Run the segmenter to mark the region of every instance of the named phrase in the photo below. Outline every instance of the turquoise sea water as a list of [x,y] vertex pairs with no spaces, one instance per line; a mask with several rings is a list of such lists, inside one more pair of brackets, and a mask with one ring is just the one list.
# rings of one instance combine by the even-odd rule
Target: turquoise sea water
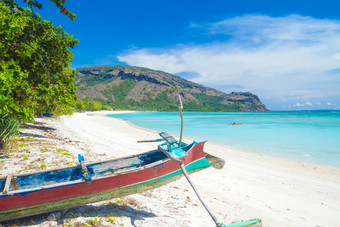
[[[184,112],[184,136],[195,138],[204,138],[210,141],[235,147],[254,152],[262,153],[307,162],[312,162],[340,167],[340,111],[320,111],[318,112],[210,112]],[[113,117],[126,120],[138,126],[158,131],[165,131],[178,136],[180,132],[180,118],[179,113],[173,112],[136,112],[138,113],[118,114],[110,115]],[[232,122],[244,123],[242,125],[231,125]]]

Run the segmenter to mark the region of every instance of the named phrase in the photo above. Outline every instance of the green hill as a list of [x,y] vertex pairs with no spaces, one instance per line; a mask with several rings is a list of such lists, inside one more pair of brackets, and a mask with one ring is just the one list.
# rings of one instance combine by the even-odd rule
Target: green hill
[[177,111],[177,94],[181,94],[184,106],[186,111],[265,111],[267,110],[256,95],[248,92],[233,92],[230,94],[226,94],[217,90],[209,88],[168,73],[140,67],[126,66],[97,66],[91,67],[79,68],[76,76],[75,83],[77,87],[76,94],[80,100],[88,101],[90,100],[99,101],[104,105],[110,106],[114,109],[143,110],[172,111]]

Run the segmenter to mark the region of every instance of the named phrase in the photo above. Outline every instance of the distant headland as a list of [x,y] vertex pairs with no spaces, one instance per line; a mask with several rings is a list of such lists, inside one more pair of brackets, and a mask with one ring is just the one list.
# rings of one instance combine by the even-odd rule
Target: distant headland
[[110,107],[114,109],[138,110],[177,111],[177,94],[181,94],[185,107],[185,111],[267,111],[267,109],[257,96],[249,92],[233,92],[229,94],[224,93],[215,89],[209,88],[177,76],[161,71],[141,67],[116,65],[118,66],[96,66],[92,67],[78,68],[74,84],[78,87],[76,93],[79,100],[88,101],[99,101],[104,106]]

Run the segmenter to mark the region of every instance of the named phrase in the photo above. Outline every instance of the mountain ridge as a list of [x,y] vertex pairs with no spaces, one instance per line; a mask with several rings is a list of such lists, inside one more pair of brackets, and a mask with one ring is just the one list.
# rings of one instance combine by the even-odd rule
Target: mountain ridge
[[233,92],[229,94],[224,93],[215,89],[206,87],[172,74],[157,70],[134,66],[127,66],[118,65],[114,66],[97,66],[78,68],[75,80],[75,84],[78,88],[76,92],[78,99],[87,101],[92,100],[99,101],[104,105],[110,106],[114,109],[150,110],[171,111],[175,111],[177,108],[176,104],[177,94],[181,94],[183,102],[187,111],[267,111],[267,109],[257,96],[249,92]]

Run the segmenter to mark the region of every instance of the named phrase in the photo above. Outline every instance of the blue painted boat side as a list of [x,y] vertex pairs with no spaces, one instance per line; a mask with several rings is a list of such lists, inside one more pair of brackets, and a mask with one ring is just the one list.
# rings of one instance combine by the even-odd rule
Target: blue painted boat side
[[[71,167],[49,171],[45,171],[36,173],[19,175],[13,178],[12,182],[15,181],[15,184],[12,183],[8,191],[17,190],[22,190],[42,187],[47,185],[60,184],[75,181],[82,180],[83,177],[80,165],[75,167]],[[124,172],[135,169],[167,158],[164,153],[154,150],[142,154],[119,159],[102,162],[86,164],[86,166],[92,177],[94,178],[117,173]],[[6,178],[2,178],[0,181],[0,193],[4,190]],[[197,142],[194,142],[182,148],[186,152],[190,150]]]
[[[80,166],[59,169],[50,171],[45,171],[31,174],[27,174],[19,175],[14,178],[16,182],[15,184],[15,188],[13,188],[13,183],[10,187],[10,190],[26,189],[61,183],[69,181],[73,181],[80,180],[83,178],[82,172]],[[140,167],[162,159],[166,158],[165,155],[160,152],[156,151],[152,151],[143,154],[139,156],[133,156],[121,159],[117,159],[98,163],[88,164],[86,165],[92,177],[99,177],[104,175],[111,174],[115,173],[116,171],[124,169],[124,171],[131,169]],[[0,181],[0,191],[2,192],[4,188],[5,184],[6,178],[2,178]]]

